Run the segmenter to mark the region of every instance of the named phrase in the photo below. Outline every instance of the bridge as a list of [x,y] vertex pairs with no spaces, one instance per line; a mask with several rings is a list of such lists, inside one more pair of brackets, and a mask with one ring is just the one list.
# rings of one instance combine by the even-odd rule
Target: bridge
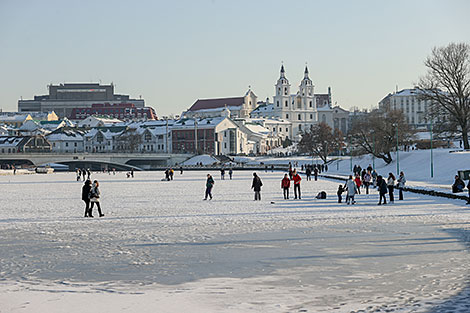
[[189,154],[161,154],[139,153],[75,153],[71,154],[41,153],[17,153],[15,154],[0,154],[0,164],[5,164],[38,166],[50,163],[60,164],[69,166],[70,171],[79,168],[89,168],[93,170],[101,170],[114,168],[117,170],[150,170],[169,166],[173,166],[182,162],[193,156]]

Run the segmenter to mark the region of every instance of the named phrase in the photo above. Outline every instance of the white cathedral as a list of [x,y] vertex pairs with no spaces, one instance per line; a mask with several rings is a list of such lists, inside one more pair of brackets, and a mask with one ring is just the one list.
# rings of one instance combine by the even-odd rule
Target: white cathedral
[[336,128],[346,133],[348,129],[348,121],[349,111],[343,109],[338,106],[332,107],[331,94],[331,88],[328,88],[328,94],[315,94],[313,82],[309,77],[309,72],[307,66],[305,67],[304,76],[300,83],[298,92],[291,95],[291,86],[285,74],[284,66],[282,64],[280,72],[280,76],[275,86],[275,95],[271,104],[268,97],[265,102],[259,102],[259,106],[249,114],[253,118],[267,118],[284,120],[291,123],[291,128],[289,137],[295,141],[299,141],[302,132],[309,129],[314,124],[320,122],[324,122],[334,129]]
[[223,98],[199,99],[186,111],[181,115],[186,118],[227,116],[236,121],[247,123],[255,123],[263,125],[270,133],[270,137],[276,137],[282,140],[289,139],[295,141],[300,141],[302,132],[310,129],[315,123],[324,122],[334,129],[339,129],[345,134],[348,128],[349,111],[343,109],[338,106],[332,107],[331,88],[328,88],[328,94],[315,94],[313,82],[309,77],[309,72],[307,66],[305,67],[304,76],[300,83],[298,92],[291,95],[291,86],[285,75],[285,70],[282,64],[279,78],[275,86],[275,95],[271,103],[268,97],[265,102],[257,101],[257,97],[250,88],[243,96]]

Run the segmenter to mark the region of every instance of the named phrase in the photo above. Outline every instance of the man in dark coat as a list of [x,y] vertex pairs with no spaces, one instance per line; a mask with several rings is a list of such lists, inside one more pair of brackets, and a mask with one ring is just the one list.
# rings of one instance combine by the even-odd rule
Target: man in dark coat
[[379,201],[378,205],[382,205],[381,204],[383,198],[383,204],[386,204],[386,195],[388,190],[387,185],[387,183],[383,177],[379,175],[377,178],[377,183],[379,194]]
[[306,169],[305,173],[306,172],[307,181],[310,181],[311,179],[311,171],[310,166],[307,166]]
[[89,212],[90,196],[90,192],[92,187],[91,184],[91,180],[86,180],[82,188],[82,199],[85,203],[86,204],[85,213],[84,217],[88,217]]
[[205,196],[204,200],[207,200],[208,195],[210,198],[210,200],[212,200],[212,196],[211,191],[215,182],[211,175],[209,174],[207,174],[206,187]]
[[261,186],[263,185],[261,180],[256,173],[253,173],[252,189],[254,190],[255,194],[255,201],[257,200],[261,200],[261,194],[260,196]]

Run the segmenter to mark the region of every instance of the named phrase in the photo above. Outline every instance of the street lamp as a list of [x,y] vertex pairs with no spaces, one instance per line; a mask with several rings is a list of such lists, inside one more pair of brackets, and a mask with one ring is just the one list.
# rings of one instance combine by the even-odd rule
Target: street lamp
[[396,151],[397,167],[397,176],[398,176],[400,172],[399,167],[399,153],[398,146],[399,142],[398,133],[398,125],[399,124],[395,123],[391,125],[396,128]]
[[372,138],[373,151],[372,156],[373,168],[375,171],[375,153],[376,155],[375,146],[375,132],[373,131],[371,132]]
[[431,154],[430,159],[430,168],[431,178],[433,178],[433,122],[431,117],[430,124],[430,150]]
[[350,172],[352,173],[353,168],[352,163],[352,154],[351,139],[351,135],[348,135],[349,145],[350,162]]

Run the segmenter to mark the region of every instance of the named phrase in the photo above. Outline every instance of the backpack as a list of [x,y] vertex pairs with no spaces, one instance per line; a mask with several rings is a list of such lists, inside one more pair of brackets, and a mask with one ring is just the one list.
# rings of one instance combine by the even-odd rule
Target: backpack
[[316,197],[316,199],[326,199],[326,193],[325,191],[321,191],[321,193],[320,191]]

